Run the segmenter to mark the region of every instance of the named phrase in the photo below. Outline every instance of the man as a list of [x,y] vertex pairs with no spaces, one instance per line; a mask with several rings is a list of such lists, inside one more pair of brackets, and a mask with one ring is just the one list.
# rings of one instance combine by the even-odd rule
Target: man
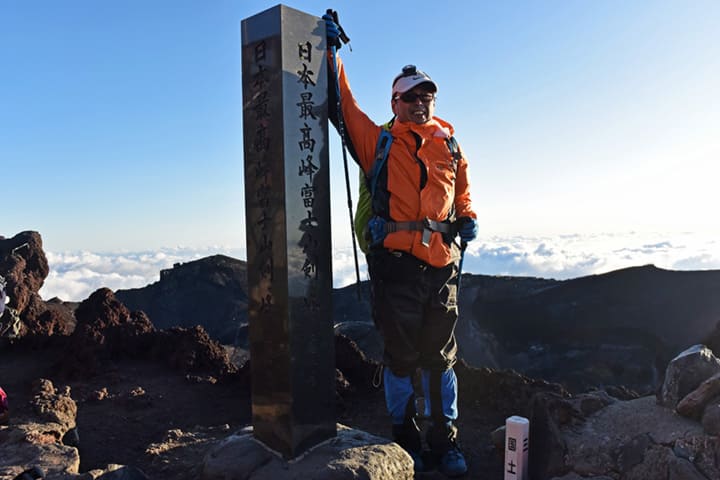
[[[452,367],[456,361],[457,346],[454,330],[458,314],[457,294],[461,248],[477,236],[476,216],[471,204],[466,160],[454,141],[452,125],[434,115],[437,86],[428,75],[409,64],[392,82],[390,102],[395,117],[389,129],[393,139],[384,166],[377,174],[373,174],[382,127],[374,123],[358,106],[353,97],[343,64],[335,53],[339,45],[339,28],[330,15],[325,15],[329,48],[331,109],[338,86],[343,124],[341,131],[351,153],[366,175],[371,177],[376,186],[372,197],[373,215],[368,225],[372,243],[367,256],[373,296],[373,317],[384,339],[384,379],[386,403],[391,416],[393,437],[413,458],[416,470],[423,471],[429,460],[436,462],[439,470],[449,476],[463,475],[467,470],[466,462],[457,445],[457,380]],[[425,401],[425,413],[431,420],[426,439],[433,456],[423,456],[422,441],[416,419],[413,377],[420,368]],[[331,120],[339,112],[330,111]]]

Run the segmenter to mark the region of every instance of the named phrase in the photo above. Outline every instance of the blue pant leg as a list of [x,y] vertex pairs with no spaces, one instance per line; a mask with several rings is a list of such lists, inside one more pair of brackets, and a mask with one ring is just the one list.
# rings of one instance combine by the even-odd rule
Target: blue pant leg
[[422,384],[425,397],[425,416],[438,419],[440,414],[448,420],[453,421],[458,418],[458,409],[457,405],[458,389],[457,378],[453,369],[449,368],[439,375],[439,390],[441,401],[441,408],[440,412],[434,412],[433,396],[431,385],[431,371],[423,369],[422,374]]
[[393,424],[397,425],[405,423],[408,416],[413,417],[415,413],[414,402],[414,391],[411,376],[400,377],[392,373],[390,369],[386,367],[384,370],[384,387],[386,403],[387,408],[392,418]]

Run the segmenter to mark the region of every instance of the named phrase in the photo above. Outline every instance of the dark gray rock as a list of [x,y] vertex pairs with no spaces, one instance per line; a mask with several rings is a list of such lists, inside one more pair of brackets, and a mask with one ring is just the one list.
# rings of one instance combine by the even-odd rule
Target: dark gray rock
[[720,435],[720,403],[717,399],[715,402],[708,404],[705,408],[702,416],[701,423],[706,434],[716,436]]
[[691,454],[688,457],[682,456],[693,464],[698,471],[708,479],[720,479],[720,459],[717,452],[720,451],[720,438],[716,436],[711,436],[699,434],[678,437],[674,444],[674,451],[682,450]]
[[671,464],[676,461],[671,449],[662,445],[648,443],[645,450],[637,453],[642,453],[642,458],[628,471],[622,473],[621,478],[624,480],[638,480],[661,479],[666,478]]
[[560,395],[552,393],[538,393],[532,398],[530,422],[529,474],[531,478],[546,478],[551,474],[561,474],[565,469],[565,457],[568,446],[560,431],[561,425],[569,423],[573,407],[567,399]]
[[712,351],[703,345],[698,344],[686,349],[670,361],[666,370],[664,383],[659,394],[658,402],[662,405],[674,409],[683,398],[697,388],[706,380],[716,374],[720,373],[720,360],[714,355]]
[[635,400],[615,402],[589,416],[579,423],[560,428],[561,437],[568,448],[561,471],[553,474],[573,472],[584,478],[603,475],[622,480],[642,480],[668,477],[670,471],[679,476],[683,472],[693,471],[678,460],[689,461],[696,470],[709,478],[720,478],[713,475],[717,472],[716,445],[715,437],[705,436],[699,423],[677,415],[670,409],[657,404],[654,396],[647,396]]
[[676,457],[668,464],[668,480],[706,480],[709,478],[700,473],[693,463],[686,459]]
[[[645,457],[646,450],[652,445],[652,440],[647,436],[649,435],[643,433],[630,439],[630,440],[619,447],[618,452],[617,464],[621,472],[626,473],[636,466],[642,463]],[[655,477],[647,477],[651,479]]]
[[381,336],[374,324],[370,322],[351,321],[336,324],[334,330],[336,335],[343,335],[353,340],[368,359],[377,362],[381,362],[383,353],[383,341]]
[[692,418],[699,418],[706,406],[716,397],[720,394],[720,374],[715,374],[701,383],[700,386],[681,399],[675,410],[681,415]]
[[337,436],[320,444],[298,458],[290,461],[286,461],[254,439],[250,428],[229,437],[211,449],[206,455],[203,463],[201,480],[213,480],[221,478],[233,478],[251,480],[274,480],[278,479],[297,480],[315,479],[320,480],[384,480],[388,479],[409,480],[414,479],[413,462],[409,455],[394,442],[338,424],[338,432]]

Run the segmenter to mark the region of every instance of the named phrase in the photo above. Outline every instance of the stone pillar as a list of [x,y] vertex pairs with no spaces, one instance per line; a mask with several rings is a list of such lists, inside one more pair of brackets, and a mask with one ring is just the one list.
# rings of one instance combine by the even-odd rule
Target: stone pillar
[[294,458],[309,448],[336,435],[334,339],[331,304],[332,283],[327,105],[327,72],[325,26],[321,18],[279,5],[242,21],[242,62],[244,159],[248,272],[249,320],[253,428],[255,437],[287,458]]

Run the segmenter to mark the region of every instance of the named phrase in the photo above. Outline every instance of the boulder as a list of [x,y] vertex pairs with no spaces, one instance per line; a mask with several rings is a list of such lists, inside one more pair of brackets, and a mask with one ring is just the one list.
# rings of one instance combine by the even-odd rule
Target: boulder
[[681,415],[692,418],[699,418],[702,414],[705,407],[711,400],[720,394],[720,372],[701,382],[700,386],[688,394],[677,403],[676,411]]
[[378,389],[373,385],[375,373],[378,371],[379,363],[368,358],[363,351],[354,341],[342,334],[335,334],[335,359],[336,369],[339,370],[354,392],[368,392]]
[[106,469],[98,469],[83,473],[79,473],[80,459],[77,445],[69,445],[67,439],[78,437],[69,434],[75,431],[77,410],[76,402],[70,397],[70,387],[56,388],[50,380],[38,379],[33,382],[32,414],[28,416],[12,417],[8,425],[0,426],[0,442],[2,453],[0,457],[0,479],[11,479],[25,471],[30,466],[42,470],[48,479],[63,480],[148,480],[146,476],[135,467],[120,465],[108,465]]
[[56,304],[50,305],[46,304],[39,295],[39,291],[43,285],[49,273],[49,265],[42,247],[42,238],[38,232],[30,231],[24,231],[11,238],[0,237],[0,274],[4,276],[7,282],[6,292],[10,299],[8,306],[19,316],[22,326],[19,333],[20,337],[28,335],[39,337],[46,337],[54,334],[67,335],[71,332],[74,325],[72,310]]
[[716,436],[720,435],[720,404],[716,398],[716,401],[706,406],[702,414],[701,423],[706,434]]
[[230,360],[228,353],[218,342],[211,339],[206,331],[200,325],[190,329],[178,327],[158,331],[143,311],[130,311],[107,287],[96,290],[76,308],[77,326],[67,342],[64,354],[56,364],[59,374],[75,378],[93,375],[103,371],[115,357],[130,356],[148,359],[158,359],[174,368],[195,374],[207,373],[216,378],[238,373],[239,369]]
[[[533,409],[530,421],[530,476],[534,479],[569,480],[579,478],[626,480],[641,480],[659,478],[678,480],[700,480],[720,478],[720,397],[714,394],[716,378],[717,359],[701,344],[682,351],[668,366],[666,381],[660,394],[668,406],[662,405],[654,395],[628,400],[619,400],[602,391],[576,396],[560,396],[546,392],[537,393],[532,400]],[[676,403],[678,412],[693,413],[687,417],[676,414]],[[700,416],[697,412],[702,412],[702,425],[697,420]]]
[[11,299],[12,307],[23,313],[42,286],[49,272],[49,265],[43,250],[41,237],[38,232],[30,231],[24,231],[8,239],[0,239],[0,269],[7,282],[6,292]]
[[286,461],[252,437],[252,427],[229,437],[211,449],[204,458],[201,479],[206,480],[214,480],[220,478],[242,478],[248,480],[273,480],[281,478],[287,480],[304,480],[311,478],[318,480],[385,480],[391,478],[395,480],[410,480],[414,478],[413,460],[397,443],[339,424],[337,428],[337,436],[318,445],[296,459]]
[[703,435],[702,428],[699,424],[688,419],[674,415],[673,411],[656,404],[653,395],[633,400],[616,402],[588,417],[581,425],[570,428],[562,429],[562,437],[567,447],[567,454],[564,467],[583,476],[602,475],[610,475],[614,472],[621,472],[621,478],[666,478],[665,474],[654,474],[665,466],[672,451],[667,447],[682,439],[689,440]]
[[368,358],[378,363],[382,361],[383,351],[383,340],[378,330],[371,321],[349,321],[336,324],[334,328],[334,332],[336,336],[344,336],[350,338],[364,354]]
[[69,395],[69,386],[59,391],[50,380],[38,379],[33,384],[33,396],[32,404],[35,415],[31,418],[12,418],[8,426],[0,427],[0,442],[3,454],[0,458],[0,478],[8,478],[3,475],[15,476],[24,470],[23,466],[32,465],[42,468],[48,475],[52,472],[74,474],[79,472],[80,458],[77,448],[63,444],[62,439],[70,429],[75,428],[77,406]]
[[51,381],[46,379],[39,379],[32,383],[34,396],[32,401],[35,411],[40,418],[49,422],[61,425],[59,432],[61,438],[71,429],[75,428],[76,424],[77,406],[75,402],[70,395],[70,387],[65,387],[62,392],[56,389]]
[[666,369],[664,381],[660,390],[658,400],[658,404],[674,409],[683,398],[698,387],[705,381],[714,375],[720,373],[720,361],[710,349],[701,344],[697,344],[685,350],[671,360]]
[[154,331],[153,325],[143,312],[131,312],[120,302],[115,297],[112,291],[106,288],[100,288],[78,306],[75,313],[77,324],[67,343],[64,356],[58,361],[58,369],[61,374],[76,377],[98,374],[102,370],[104,365],[117,354],[141,354],[149,348],[150,337],[143,335]]

